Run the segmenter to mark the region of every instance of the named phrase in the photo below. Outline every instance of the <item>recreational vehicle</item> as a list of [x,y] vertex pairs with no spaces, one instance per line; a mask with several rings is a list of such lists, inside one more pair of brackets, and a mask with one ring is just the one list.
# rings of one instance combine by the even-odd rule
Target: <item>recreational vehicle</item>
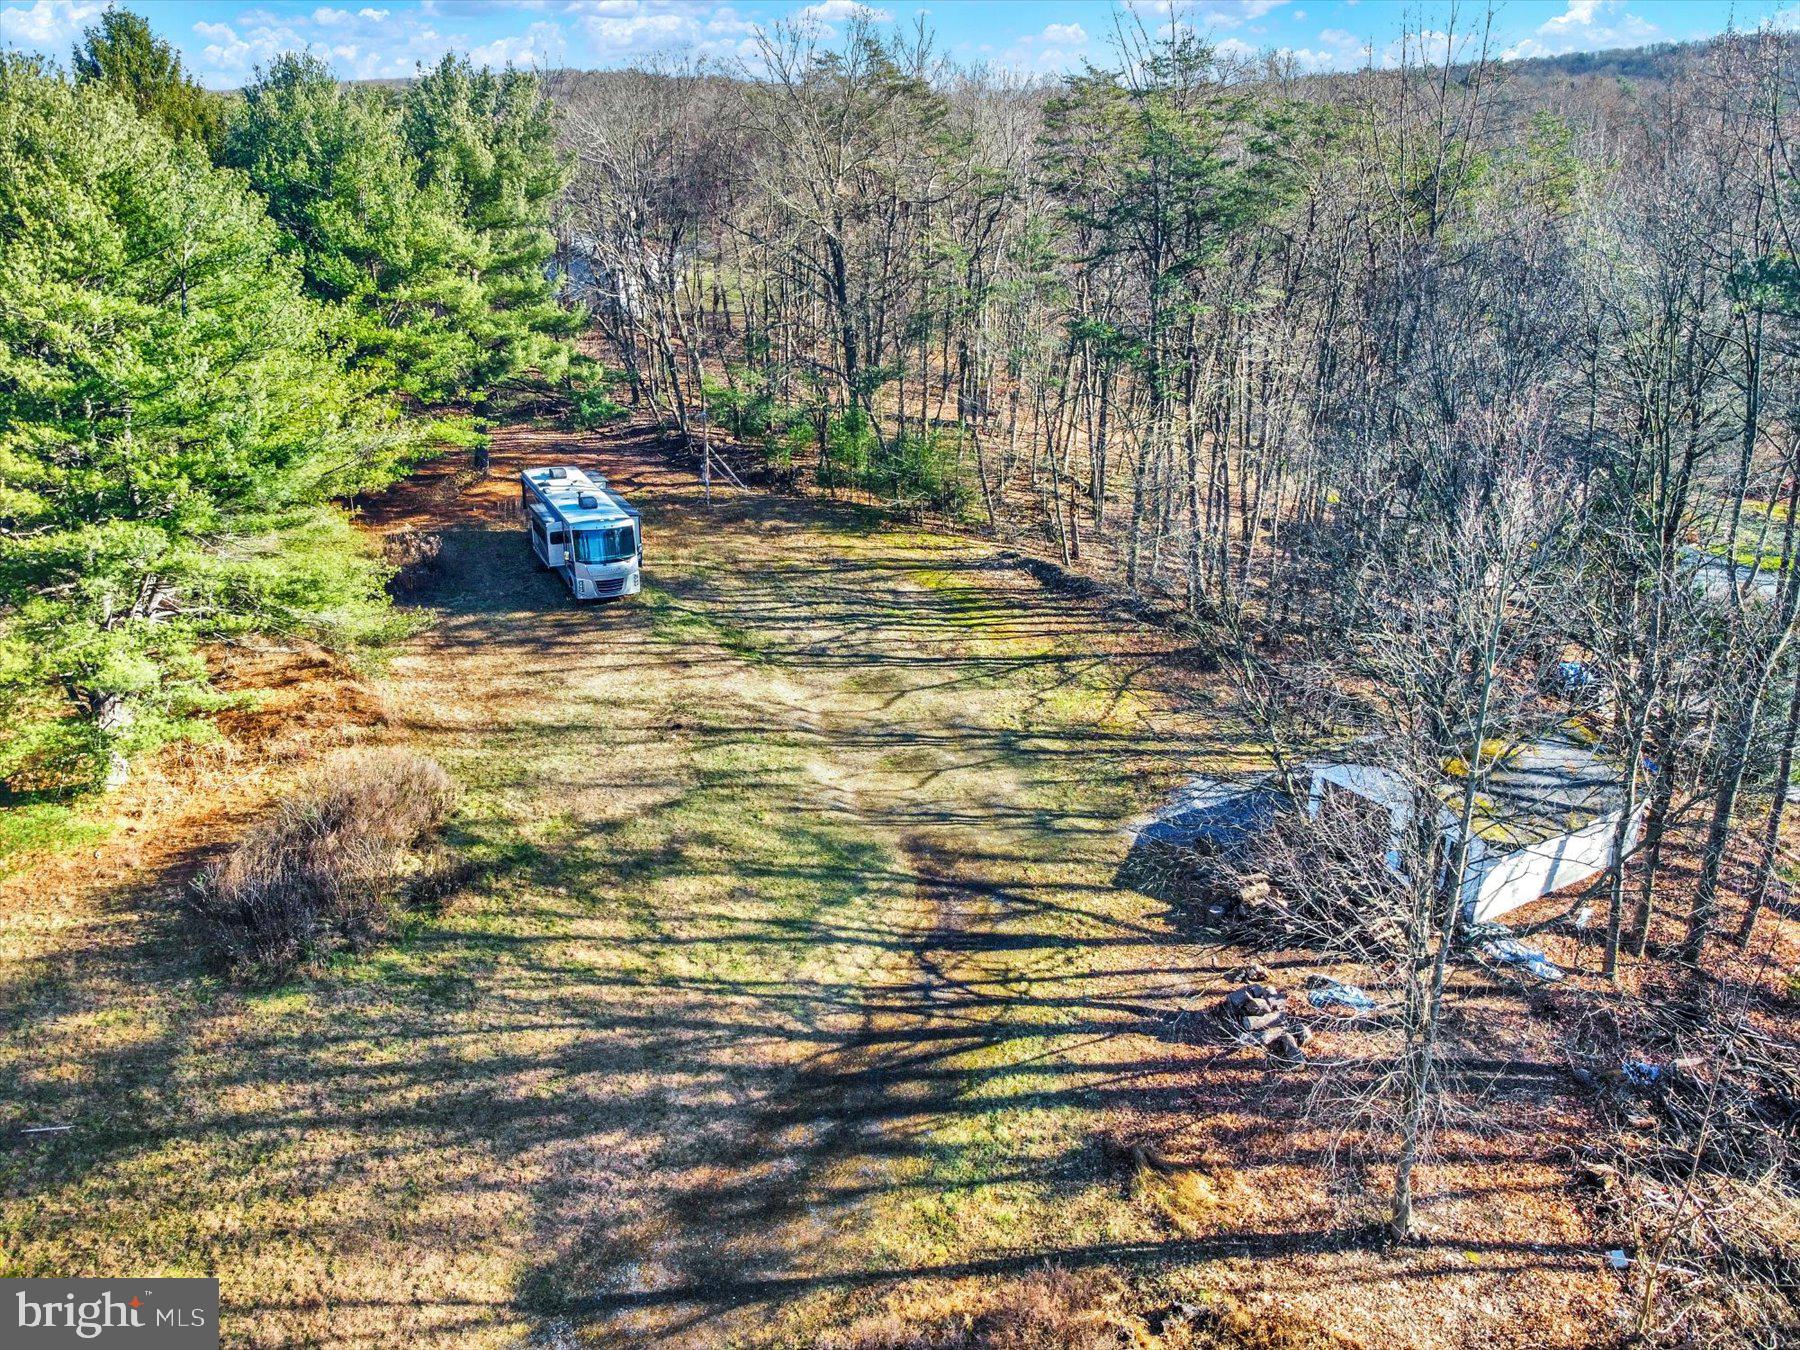
[[578,601],[611,598],[639,593],[642,546],[640,513],[607,487],[604,477],[572,466],[528,468],[520,474],[520,512],[537,566],[558,571]]

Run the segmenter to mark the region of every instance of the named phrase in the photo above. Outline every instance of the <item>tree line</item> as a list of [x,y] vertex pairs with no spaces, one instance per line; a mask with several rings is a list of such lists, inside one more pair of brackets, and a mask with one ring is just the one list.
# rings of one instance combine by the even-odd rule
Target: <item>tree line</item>
[[[1687,920],[1690,957],[1715,930],[1733,823],[1753,798],[1766,813],[1745,941],[1773,873],[1800,703],[1794,650],[1795,343],[1800,284],[1793,259],[1795,42],[1779,32],[1727,35],[1647,85],[1519,83],[1486,49],[1486,29],[1403,38],[1396,68],[1325,77],[1225,57],[1183,25],[1155,33],[1121,20],[1114,60],[1046,85],[950,68],[928,39],[863,21],[835,44],[805,26],[770,30],[753,72],[687,68],[554,77],[561,141],[575,169],[558,211],[558,237],[635,401],[710,452],[716,439],[781,474],[1013,532],[1142,594],[1161,596],[1220,635],[1278,753],[1358,731],[1417,727],[1420,791],[1452,761],[1488,772],[1470,745],[1515,743],[1566,717],[1530,681],[1568,659],[1604,685],[1604,748],[1623,763],[1649,866],[1614,872],[1607,969],[1644,950],[1670,832],[1697,820],[1704,840]],[[1449,642],[1483,595],[1498,631]],[[1404,646],[1434,669],[1389,669]]]
[[488,402],[527,373],[559,375],[581,316],[556,301],[549,211],[565,180],[546,100],[531,74],[478,70],[450,55],[399,91],[343,87],[315,57],[285,54],[232,97],[201,90],[141,17],[114,8],[76,46],[68,75],[21,54],[0,57],[0,714],[10,731],[0,751],[0,777],[15,804],[120,776],[130,755],[176,736],[205,734],[199,715],[219,704],[201,654],[204,645],[274,632],[350,647],[391,630],[381,560],[350,526],[339,502],[390,481],[437,446],[478,443]]

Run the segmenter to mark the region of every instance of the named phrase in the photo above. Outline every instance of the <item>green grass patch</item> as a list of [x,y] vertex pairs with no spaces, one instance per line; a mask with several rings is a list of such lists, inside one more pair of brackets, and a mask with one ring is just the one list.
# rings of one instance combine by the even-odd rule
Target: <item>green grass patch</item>
[[9,871],[29,855],[59,852],[104,841],[114,832],[111,823],[95,819],[91,811],[80,806],[60,803],[33,803],[0,810],[0,874]]
[[750,663],[759,664],[779,660],[766,637],[694,605],[662,588],[646,583],[639,597],[639,605],[649,614],[655,636],[662,641],[685,646],[708,645],[717,646]]

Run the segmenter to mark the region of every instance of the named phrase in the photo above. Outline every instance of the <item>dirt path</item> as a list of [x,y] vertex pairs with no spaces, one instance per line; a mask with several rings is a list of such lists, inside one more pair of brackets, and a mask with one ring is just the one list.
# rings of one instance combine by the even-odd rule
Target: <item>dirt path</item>
[[[960,1325],[1004,1283],[1045,1266],[1105,1273],[1116,1310],[1219,1297],[1280,1318],[1305,1343],[1342,1335],[1399,1346],[1536,1344],[1586,1343],[1611,1296],[1583,1216],[1547,1160],[1516,1144],[1556,1108],[1536,1097],[1488,1114],[1496,1139],[1426,1180],[1432,1244],[1384,1253],[1363,1242],[1374,1200],[1331,1187],[1320,1166],[1330,1131],[1299,1120],[1305,1085],[1171,1032],[1169,1013],[1221,989],[1235,960],[1115,877],[1127,847],[1122,825],[1198,766],[1232,762],[1199,700],[1178,710],[1166,689],[1168,639],[1037,581],[980,543],[896,526],[848,506],[726,490],[707,506],[690,476],[632,428],[597,439],[517,426],[498,437],[492,479],[471,486],[443,463],[402,485],[368,514],[371,527],[440,533],[443,558],[416,599],[430,620],[379,679],[386,727],[341,729],[404,739],[439,757],[466,789],[459,841],[488,877],[450,912],[372,953],[273,991],[238,991],[211,974],[178,922],[178,862],[35,902],[27,878],[4,895],[35,951],[0,1040],[7,1126],[64,1118],[77,1127],[0,1156],[0,1252],[8,1273],[219,1273],[232,1344],[812,1344],[828,1333]],[[630,603],[576,608],[556,578],[533,572],[513,513],[518,466],[569,459],[602,469],[645,513],[647,589]],[[1149,1138],[1195,1166],[1167,1183],[1123,1176],[1103,1140]],[[1530,1203],[1532,1242],[1511,1239],[1508,1215]],[[1397,1311],[1394,1288],[1433,1291]]]

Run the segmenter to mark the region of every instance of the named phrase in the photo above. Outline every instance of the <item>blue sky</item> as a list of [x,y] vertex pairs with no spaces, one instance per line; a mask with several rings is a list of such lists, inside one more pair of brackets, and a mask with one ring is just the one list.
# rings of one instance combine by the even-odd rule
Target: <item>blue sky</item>
[[[467,52],[480,64],[624,66],[665,52],[755,65],[757,27],[779,21],[809,23],[826,39],[842,29],[855,0],[733,0],[327,0],[139,0],[131,4],[181,51],[190,70],[210,87],[235,87],[281,50],[311,48],[346,78],[405,75],[449,49]],[[1365,0],[1140,0],[1135,7],[1154,26],[1173,9],[1231,53],[1283,49],[1308,68],[1344,68],[1384,58],[1406,23],[1442,30],[1450,8],[1444,4]],[[939,49],[956,61],[1048,75],[1079,67],[1083,60],[1107,63],[1116,8],[1104,0],[874,0],[868,10],[879,23],[911,25],[921,13],[938,36]],[[1800,2],[1773,0],[1509,0],[1496,8],[1496,48],[1505,55],[1526,56],[1685,39],[1766,22],[1800,25]],[[105,0],[0,0],[0,38],[7,47],[49,53],[65,63],[72,40],[106,8]],[[1480,0],[1462,0],[1463,25],[1480,16]]]

